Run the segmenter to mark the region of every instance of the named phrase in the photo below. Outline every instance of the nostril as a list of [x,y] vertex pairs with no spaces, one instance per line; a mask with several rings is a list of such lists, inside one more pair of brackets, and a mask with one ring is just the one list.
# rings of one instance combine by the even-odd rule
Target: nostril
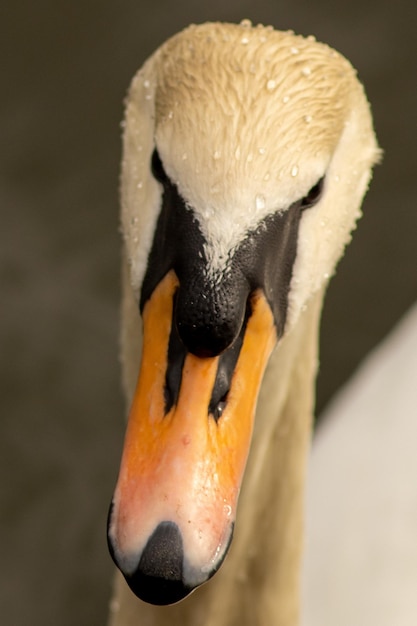
[[168,351],[167,368],[165,380],[164,396],[165,402],[165,413],[167,414],[173,406],[177,404],[182,377],[182,373],[186,354],[186,350],[177,332],[175,324],[172,325],[169,342]]
[[248,319],[250,315],[250,303],[247,304],[244,322],[238,336],[232,345],[220,356],[215,381],[209,406],[209,412],[214,418],[216,422],[220,419],[227,405],[228,396],[236,366],[242,345]]

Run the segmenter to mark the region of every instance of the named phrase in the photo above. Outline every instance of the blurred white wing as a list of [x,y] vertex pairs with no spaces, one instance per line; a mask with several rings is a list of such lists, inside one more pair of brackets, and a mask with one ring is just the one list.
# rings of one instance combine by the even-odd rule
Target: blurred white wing
[[306,555],[304,573],[304,626],[410,626],[417,623],[417,304],[394,331],[368,358],[353,378],[341,391],[328,409],[313,445],[308,478]]

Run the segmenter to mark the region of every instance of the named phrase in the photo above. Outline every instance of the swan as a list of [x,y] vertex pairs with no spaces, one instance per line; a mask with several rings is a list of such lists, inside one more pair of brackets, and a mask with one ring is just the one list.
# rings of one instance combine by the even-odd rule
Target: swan
[[313,409],[319,320],[325,290],[360,215],[360,206],[379,153],[365,93],[348,61],[323,43],[245,21],[238,25],[217,23],[190,26],[164,43],[133,78],[126,104],[121,182],[121,229],[124,237],[121,354],[129,415],[120,468],[108,519],[108,549],[122,575],[117,576],[110,618],[111,626],[143,625],[294,626],[299,620],[299,589],[305,471]]

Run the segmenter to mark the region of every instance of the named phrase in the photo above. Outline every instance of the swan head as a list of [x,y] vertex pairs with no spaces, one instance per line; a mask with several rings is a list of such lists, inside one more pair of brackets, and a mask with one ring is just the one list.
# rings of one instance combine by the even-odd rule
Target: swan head
[[111,554],[136,596],[157,605],[177,602],[215,573],[225,556],[232,537],[238,496],[249,447],[258,392],[269,356],[282,337],[291,332],[311,297],[328,281],[353,230],[378,152],[367,100],[350,64],[339,54],[311,39],[244,22],[240,25],[214,23],[190,27],[161,46],[133,79],[127,102],[122,173],[122,226],[131,287],[143,319],[142,361],[137,387],[133,396],[120,472],[109,517],[108,537]]

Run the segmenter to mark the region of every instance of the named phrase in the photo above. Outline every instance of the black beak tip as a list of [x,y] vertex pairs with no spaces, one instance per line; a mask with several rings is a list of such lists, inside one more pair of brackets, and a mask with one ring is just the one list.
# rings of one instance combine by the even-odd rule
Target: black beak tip
[[144,574],[138,569],[132,576],[125,576],[126,581],[132,591],[137,597],[145,602],[155,605],[161,606],[174,604],[182,600],[194,590],[185,586],[182,580],[175,580],[151,576]]
[[[112,542],[108,535],[108,544],[110,553],[117,566],[121,569],[127,583],[134,594],[143,601],[156,605],[169,605],[180,601],[193,591],[193,587],[185,584],[183,580],[183,544],[181,534],[176,524],[167,521],[159,524],[149,539],[143,551],[136,569],[132,573],[128,573],[123,570],[117,560]],[[111,506],[109,516],[111,521]]]
[[[141,555],[136,569],[132,572],[123,571],[117,559],[112,542],[108,534],[108,543],[111,556],[123,574],[129,587],[138,598],[148,603],[161,606],[174,604],[182,600],[196,588],[213,576],[220,566],[228,549],[228,545],[222,558],[203,580],[190,580],[188,585],[184,578],[183,565],[184,561],[183,542],[181,533],[177,525],[170,521],[164,521],[159,524],[150,537]],[[232,539],[233,529],[232,524],[229,545]],[[111,506],[109,516],[109,526],[111,519]]]

